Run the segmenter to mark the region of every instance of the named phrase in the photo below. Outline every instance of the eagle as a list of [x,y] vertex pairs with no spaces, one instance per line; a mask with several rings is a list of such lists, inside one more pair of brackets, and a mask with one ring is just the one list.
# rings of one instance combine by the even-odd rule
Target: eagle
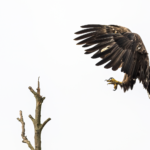
[[82,40],[77,43],[77,45],[84,45],[81,47],[87,48],[84,53],[87,54],[94,53],[94,54],[91,58],[95,59],[96,58],[103,58],[95,65],[98,66],[102,65],[106,63],[108,63],[103,67],[107,69],[112,68],[113,71],[115,71],[119,68],[121,68],[121,72],[124,72],[124,77],[122,82],[118,81],[112,77],[110,79],[106,80],[109,84],[113,84],[114,86],[114,90],[116,90],[118,85],[122,88],[125,92],[130,89],[132,90],[137,78],[141,83],[142,81],[143,86],[147,91],[150,99],[150,72],[149,59],[147,51],[141,38],[137,33],[133,33],[127,28],[122,26],[114,25],[107,25],[91,24],[87,24],[89,25],[85,25],[81,26],[82,30],[75,33],[76,34],[83,34],[73,40]]

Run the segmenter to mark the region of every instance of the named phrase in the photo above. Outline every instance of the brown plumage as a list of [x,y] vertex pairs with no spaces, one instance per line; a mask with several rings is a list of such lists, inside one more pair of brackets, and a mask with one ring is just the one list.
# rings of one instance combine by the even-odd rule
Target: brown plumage
[[80,27],[84,28],[84,29],[75,33],[76,34],[84,34],[74,39],[77,40],[81,40],[77,45],[83,44],[83,48],[84,47],[91,47],[89,48],[85,50],[85,54],[89,54],[95,52],[92,58],[97,58],[101,57],[102,59],[96,65],[98,66],[107,63],[107,64],[103,67],[107,69],[110,68],[115,71],[120,67],[121,67],[121,72],[124,72],[125,74],[124,78],[122,82],[121,86],[124,90],[124,92],[128,90],[130,88],[132,89],[135,83],[137,78],[138,78],[150,95],[150,86],[149,82],[150,80],[150,76],[149,71],[150,73],[149,61],[148,54],[140,36],[136,33],[132,33],[129,29],[121,26],[113,25],[96,25],[92,24],[94,25],[85,25]]

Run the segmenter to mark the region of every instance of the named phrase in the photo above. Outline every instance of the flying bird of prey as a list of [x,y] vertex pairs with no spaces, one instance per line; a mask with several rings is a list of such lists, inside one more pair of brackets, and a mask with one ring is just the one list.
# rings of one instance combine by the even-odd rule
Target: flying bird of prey
[[147,91],[149,96],[150,94],[150,72],[149,59],[148,54],[141,38],[138,34],[134,33],[133,33],[127,28],[121,26],[115,25],[104,25],[90,24],[88,25],[84,25],[80,27],[84,28],[84,29],[75,33],[76,34],[84,34],[74,39],[77,40],[82,40],[76,45],[82,45],[83,43],[83,47],[89,47],[85,50],[85,54],[89,54],[95,52],[92,58],[103,58],[96,65],[98,66],[107,63],[107,64],[103,67],[107,69],[110,68],[115,71],[119,68],[121,68],[121,72],[125,72],[124,78],[122,82],[120,82],[111,77],[110,79],[106,80],[109,84],[113,84],[114,86],[114,90],[116,90],[119,84],[122,89],[123,87],[124,92],[128,90],[129,88],[133,89],[134,84],[136,83],[136,79],[140,79],[139,80]]

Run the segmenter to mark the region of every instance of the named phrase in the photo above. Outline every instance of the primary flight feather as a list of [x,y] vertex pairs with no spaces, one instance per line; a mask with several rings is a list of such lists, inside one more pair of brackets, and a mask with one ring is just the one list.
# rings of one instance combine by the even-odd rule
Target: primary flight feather
[[112,70],[116,71],[117,69],[121,67],[121,71],[125,73],[123,81],[121,82],[118,81],[111,77],[108,81],[107,79],[108,84],[113,84],[114,86],[114,90],[118,89],[117,88],[117,85],[120,85],[122,89],[123,87],[124,92],[128,90],[130,87],[132,90],[137,78],[141,82],[148,93],[150,96],[150,74],[149,57],[143,42],[141,38],[138,34],[134,33],[133,33],[127,28],[121,26],[113,25],[101,25],[91,24],[82,26],[80,27],[84,28],[84,29],[75,33],[76,34],[84,34],[74,39],[77,40],[82,40],[76,45],[82,45],[83,43],[83,47],[87,47],[85,54],[89,54],[95,52],[92,58],[97,58],[101,57],[102,59],[96,65],[98,66],[107,63],[104,67],[105,68],[112,68]]

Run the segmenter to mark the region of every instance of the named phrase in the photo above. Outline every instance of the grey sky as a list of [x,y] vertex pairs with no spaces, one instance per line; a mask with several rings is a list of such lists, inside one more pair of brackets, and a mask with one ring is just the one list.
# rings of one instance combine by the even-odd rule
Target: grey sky
[[121,81],[124,75],[119,70],[114,73],[111,69],[107,70],[102,67],[96,67],[95,64],[99,60],[90,59],[91,55],[84,55],[84,50],[81,46],[77,46],[73,39],[77,36],[73,33],[79,30],[81,25],[90,24],[115,24],[127,27],[132,31],[138,33],[142,38],[146,47],[148,52],[150,51],[150,41],[149,37],[150,31],[150,12],[148,0],[143,0],[139,1],[131,0],[122,1],[118,0],[106,0],[108,1],[94,0],[90,1],[86,0],[62,0],[57,0],[53,1],[45,0],[41,1],[37,0],[2,0],[0,3],[0,60],[1,68],[0,87],[1,95],[0,116],[1,120],[0,133],[1,149],[18,149],[27,150],[28,146],[22,143],[21,134],[21,125],[16,118],[19,117],[19,110],[22,110],[26,126],[26,135],[34,146],[34,132],[32,123],[28,116],[30,113],[34,117],[35,107],[35,100],[33,95],[28,89],[29,86],[36,90],[38,76],[40,76],[41,91],[41,95],[46,97],[42,109],[42,123],[49,117],[52,119],[44,128],[42,132],[42,150],[123,150],[150,150],[150,102],[146,90],[143,89],[143,85],[138,81],[133,90],[128,91],[124,94],[120,88],[114,93],[112,84],[108,86],[104,80],[113,77]]

